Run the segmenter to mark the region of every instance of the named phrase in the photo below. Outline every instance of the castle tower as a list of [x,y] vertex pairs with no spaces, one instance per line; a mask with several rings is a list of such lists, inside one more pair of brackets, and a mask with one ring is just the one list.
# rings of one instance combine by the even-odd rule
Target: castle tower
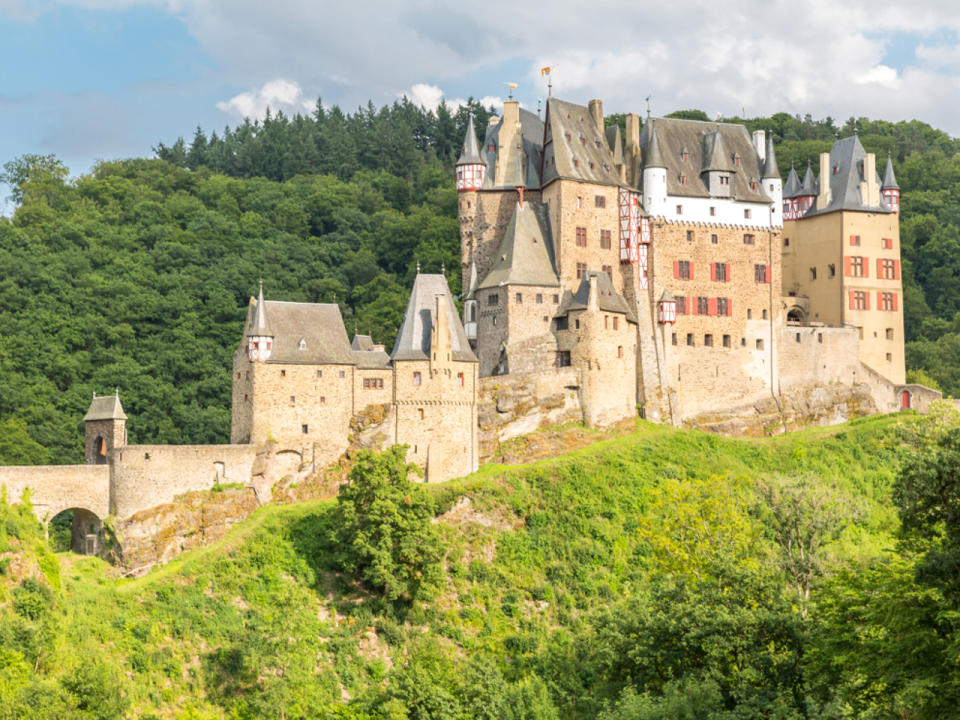
[[888,152],[888,158],[881,186],[881,192],[890,209],[895,213],[899,213],[900,197],[900,189],[895,177],[891,157]]
[[644,153],[643,188],[643,196],[642,203],[647,212],[652,216],[665,214],[667,199],[667,167],[662,154],[656,128],[650,119],[649,139]]
[[253,322],[248,337],[248,357],[251,362],[263,362],[269,359],[271,355],[274,336],[270,330],[267,320],[261,280]]
[[775,226],[781,226],[784,218],[777,218],[777,212],[783,205],[783,187],[774,149],[772,132],[767,138],[764,160],[764,169],[762,180],[766,194],[773,200],[773,206],[771,210],[771,224]]
[[127,445],[127,440],[125,424],[127,419],[116,391],[114,396],[97,397],[95,391],[88,410],[83,419],[85,424],[85,464],[106,464],[109,451],[116,447],[121,447]]
[[461,154],[456,164],[457,191],[461,193],[479,190],[483,182],[486,169],[486,164],[481,157],[474,126],[472,113],[469,117],[467,129]]
[[792,161],[791,168],[786,182],[783,188],[782,195],[783,199],[782,206],[782,220],[789,221],[797,219],[799,215],[798,207],[799,203],[797,197],[801,189],[801,183]]

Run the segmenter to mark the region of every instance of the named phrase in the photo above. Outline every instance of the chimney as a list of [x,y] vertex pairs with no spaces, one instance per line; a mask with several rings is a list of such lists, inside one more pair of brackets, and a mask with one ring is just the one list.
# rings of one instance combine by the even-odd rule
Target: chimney
[[602,132],[604,131],[604,125],[603,104],[601,99],[593,99],[589,101],[588,106],[589,110],[598,129]]
[[831,201],[831,190],[832,170],[830,164],[830,153],[820,153],[819,194],[817,200],[817,207],[821,210],[827,207]]
[[863,164],[864,186],[861,192],[861,199],[863,203],[871,207],[879,206],[880,202],[880,189],[877,180],[875,154],[871,153],[866,153],[864,159]]
[[766,162],[766,155],[765,130],[755,130],[752,134],[753,145],[761,162]]
[[448,356],[451,351],[449,328],[447,320],[447,310],[446,297],[438,293],[435,297],[435,306],[434,327],[432,328],[430,348],[431,354],[431,372],[438,372],[440,367],[446,367],[450,359]]
[[587,305],[589,311],[599,311],[599,295],[597,277],[595,273],[588,274],[589,289],[588,294],[588,301]]
[[626,116],[626,148],[635,147],[639,148],[640,122],[639,114],[631,113]]
[[508,100],[504,102],[503,111],[503,119],[505,127],[513,127],[519,120],[519,102],[515,100]]

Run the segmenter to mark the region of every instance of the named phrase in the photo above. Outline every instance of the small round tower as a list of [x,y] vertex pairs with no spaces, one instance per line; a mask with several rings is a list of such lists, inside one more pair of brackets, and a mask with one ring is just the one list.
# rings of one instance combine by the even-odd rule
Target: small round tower
[[891,155],[888,152],[888,159],[883,177],[881,188],[882,195],[887,204],[893,212],[898,213],[900,204],[900,189],[895,177]]
[[272,345],[274,337],[268,325],[261,280],[255,312],[248,340],[248,357],[251,362],[263,362],[269,359],[272,352]]

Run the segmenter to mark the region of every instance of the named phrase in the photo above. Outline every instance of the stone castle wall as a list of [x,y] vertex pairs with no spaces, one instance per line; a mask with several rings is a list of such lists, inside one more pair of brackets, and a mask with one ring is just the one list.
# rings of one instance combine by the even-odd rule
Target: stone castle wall
[[175,497],[189,491],[208,490],[219,484],[250,484],[257,453],[257,446],[244,444],[240,445],[204,445],[198,446],[134,445],[114,449],[110,454],[110,507],[112,514],[121,519],[155,506],[173,501]]
[[18,503],[25,489],[31,488],[31,500],[38,518],[49,520],[64,510],[74,508],[88,510],[101,519],[110,514],[110,470],[108,465],[71,465],[67,466],[0,466],[0,487],[5,488],[8,503]]
[[[686,313],[678,313],[676,323],[671,326],[657,323],[654,332],[659,333],[663,349],[661,378],[670,397],[674,422],[719,408],[738,406],[771,391],[778,373],[777,328],[784,323],[780,292],[779,232],[748,227],[659,221],[652,224],[653,240],[650,250],[650,288],[654,312],[664,289],[677,298],[685,298]],[[681,261],[690,262],[691,277],[687,280],[677,264]],[[707,300],[708,314],[699,313],[699,297]],[[727,314],[721,314],[718,298],[726,299]],[[759,280],[757,265],[769,268]],[[657,390],[648,386],[643,389],[648,394]],[[722,265],[720,273],[714,269],[714,264]]]

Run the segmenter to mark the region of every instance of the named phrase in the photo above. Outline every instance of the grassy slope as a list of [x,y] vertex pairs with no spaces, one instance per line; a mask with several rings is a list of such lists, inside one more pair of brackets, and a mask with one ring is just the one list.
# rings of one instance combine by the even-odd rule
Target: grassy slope
[[[522,467],[486,466],[472,477],[433,488],[446,514],[442,525],[448,544],[446,586],[432,599],[401,617],[325,569],[318,539],[325,529],[330,502],[264,507],[214,546],[190,552],[139,580],[115,580],[99,560],[62,555],[58,650],[42,669],[52,677],[69,669],[76,656],[87,650],[123,671],[127,692],[137,711],[171,717],[186,710],[191,717],[224,717],[242,694],[297,693],[315,708],[374,692],[406,658],[430,653],[442,657],[453,675],[460,659],[491,653],[509,679],[537,669],[549,640],[578,632],[591,612],[622,597],[628,588],[671,564],[682,569],[698,560],[650,539],[674,536],[678,508],[705,516],[713,501],[730,513],[713,523],[742,522],[735,539],[745,562],[770,562],[774,549],[750,511],[755,483],[774,475],[814,475],[836,489],[861,518],[827,550],[833,558],[871,558],[888,546],[896,521],[888,493],[900,459],[895,429],[913,420],[903,415],[863,419],[832,429],[809,429],[776,439],[738,440],[638,422],[636,434],[604,441],[557,458]],[[678,487],[695,489],[677,497]]]

